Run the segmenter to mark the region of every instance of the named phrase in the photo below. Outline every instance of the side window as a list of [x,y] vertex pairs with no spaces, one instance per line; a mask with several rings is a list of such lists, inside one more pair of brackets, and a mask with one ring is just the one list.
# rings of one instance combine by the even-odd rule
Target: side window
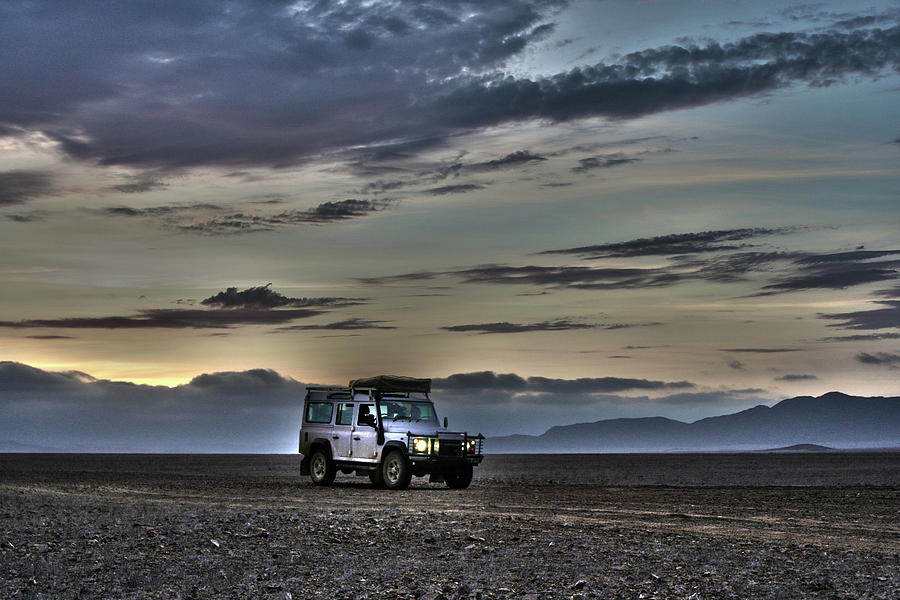
[[352,425],[354,404],[346,403],[342,403],[338,405],[338,414],[336,424],[339,425]]
[[368,404],[360,404],[357,422],[357,426],[366,426],[377,427],[374,409],[374,405]]
[[306,421],[310,423],[330,423],[332,416],[332,402],[310,402],[307,404],[306,417]]

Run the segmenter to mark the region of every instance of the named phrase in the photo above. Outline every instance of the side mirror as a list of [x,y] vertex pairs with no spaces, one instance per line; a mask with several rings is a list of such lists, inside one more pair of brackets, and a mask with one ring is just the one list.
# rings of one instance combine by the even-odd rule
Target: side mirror
[[443,427],[446,429],[448,426],[448,420],[446,416],[443,419]]

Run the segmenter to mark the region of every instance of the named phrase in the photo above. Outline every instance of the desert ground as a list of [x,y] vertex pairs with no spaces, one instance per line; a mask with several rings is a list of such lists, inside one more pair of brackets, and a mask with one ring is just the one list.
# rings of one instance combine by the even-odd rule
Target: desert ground
[[808,454],[488,455],[469,490],[454,490],[416,478],[408,491],[396,492],[373,488],[365,477],[339,476],[334,486],[320,489],[298,474],[298,455],[0,455],[0,598],[69,598],[249,598],[288,600],[307,598],[681,598],[694,600],[728,598],[900,598],[900,452],[838,452]]

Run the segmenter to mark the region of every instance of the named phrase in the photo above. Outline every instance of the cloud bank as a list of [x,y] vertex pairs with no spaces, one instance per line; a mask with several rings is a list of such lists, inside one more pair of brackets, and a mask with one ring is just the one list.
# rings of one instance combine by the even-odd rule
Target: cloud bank
[[[41,133],[70,157],[102,164],[174,169],[204,165],[290,165],[342,149],[372,147],[423,148],[471,130],[527,120],[564,121],[592,117],[623,119],[757,95],[795,85],[825,86],[852,76],[874,77],[900,68],[900,28],[893,19],[878,21],[845,19],[838,26],[812,33],[790,32],[757,34],[728,44],[710,43],[661,46],[547,76],[512,75],[504,66],[553,32],[556,12],[568,3],[554,0],[512,0],[500,3],[467,2],[381,3],[212,2],[146,1],[111,8],[103,4],[21,4],[1,9],[4,26],[0,80],[17,83],[0,89],[0,135],[17,136]],[[137,182],[123,192],[146,191],[146,185]],[[599,157],[585,168],[612,166]]]
[[[187,383],[171,387],[146,385],[98,379],[79,371],[51,372],[15,362],[0,362],[0,444],[11,443],[69,451],[218,452],[295,452],[305,384],[267,369],[200,374]],[[746,391],[694,392],[692,383],[606,377],[571,379],[532,377],[486,371],[451,375],[433,380],[434,395],[440,414],[449,416],[453,427],[490,434],[522,432],[579,419],[590,421],[611,416],[649,416],[656,414],[707,416],[711,412],[760,402]],[[615,394],[635,391],[667,394],[659,398],[628,397]]]

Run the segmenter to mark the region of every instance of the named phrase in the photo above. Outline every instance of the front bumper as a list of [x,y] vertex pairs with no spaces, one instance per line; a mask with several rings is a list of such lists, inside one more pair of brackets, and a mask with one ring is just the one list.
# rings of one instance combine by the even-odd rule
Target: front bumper
[[414,463],[457,463],[462,462],[477,465],[483,460],[483,448],[484,436],[480,434],[473,436],[463,433],[441,433],[432,436],[424,435],[418,435],[407,432],[407,445],[410,461]]

